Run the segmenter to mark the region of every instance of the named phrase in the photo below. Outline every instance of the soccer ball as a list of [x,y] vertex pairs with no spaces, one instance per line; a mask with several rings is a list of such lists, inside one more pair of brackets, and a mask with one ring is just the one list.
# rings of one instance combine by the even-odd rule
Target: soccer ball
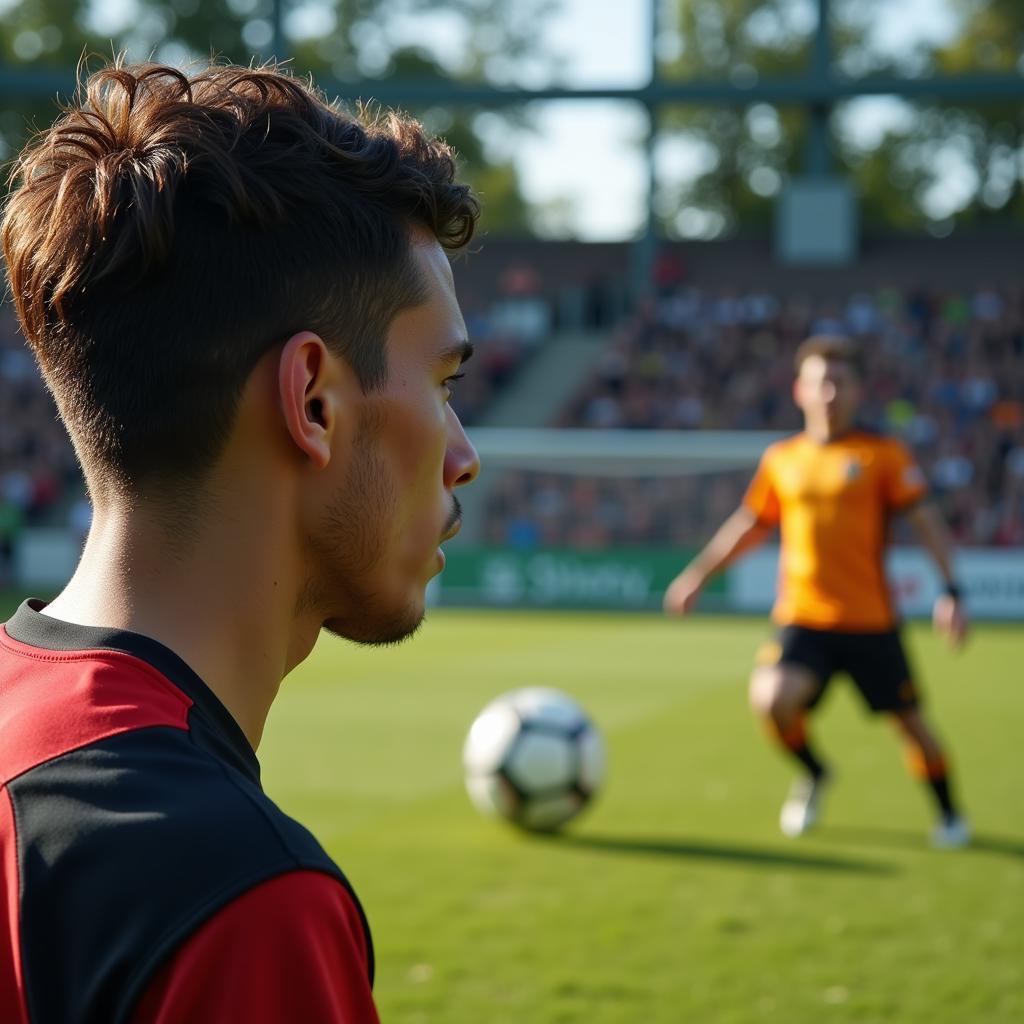
[[576,816],[596,794],[605,774],[605,751],[602,737],[581,707],[575,701],[555,689],[532,687],[506,693],[488,704],[474,720],[464,745],[463,756],[466,786],[473,804],[484,814],[498,815],[523,828],[535,831],[554,831]]

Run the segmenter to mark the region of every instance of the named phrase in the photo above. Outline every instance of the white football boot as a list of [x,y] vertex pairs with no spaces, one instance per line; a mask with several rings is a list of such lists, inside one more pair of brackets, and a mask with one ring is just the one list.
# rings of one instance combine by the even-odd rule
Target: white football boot
[[971,830],[967,821],[961,817],[953,816],[940,822],[933,831],[931,835],[931,847],[938,849],[948,849],[961,848],[970,844],[971,838]]
[[807,775],[797,778],[793,783],[780,812],[780,829],[786,837],[795,838],[805,834],[814,826],[819,818],[822,796],[830,781],[829,774],[823,774],[817,778]]

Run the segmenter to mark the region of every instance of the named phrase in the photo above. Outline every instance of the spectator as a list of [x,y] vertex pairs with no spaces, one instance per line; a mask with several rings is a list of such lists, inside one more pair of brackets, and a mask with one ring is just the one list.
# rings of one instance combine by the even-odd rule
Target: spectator
[[[861,291],[837,301],[814,302],[798,295],[742,294],[735,289],[712,294],[692,286],[662,287],[658,299],[617,332],[590,378],[569,402],[555,425],[567,427],[651,429],[731,429],[796,430],[800,424],[789,396],[792,354],[809,333],[824,330],[855,335],[867,353],[867,413],[877,427],[900,434],[915,450],[963,544],[1018,544],[1024,523],[1024,291],[984,285],[973,291],[943,294],[928,289]],[[600,482],[601,507],[618,506],[620,513],[601,520],[614,543],[689,543],[706,533],[719,516],[709,506],[736,504],[746,476],[715,478],[712,487],[695,492],[691,481],[636,480]],[[561,478],[566,500],[562,518],[573,522],[596,514],[592,499],[582,499],[579,485]],[[516,474],[514,486],[522,501],[513,506],[527,509],[539,484],[530,474]],[[566,541],[566,532],[547,514],[542,533]],[[552,505],[552,478],[544,479],[545,503]],[[492,514],[502,518],[501,506],[493,505]]]

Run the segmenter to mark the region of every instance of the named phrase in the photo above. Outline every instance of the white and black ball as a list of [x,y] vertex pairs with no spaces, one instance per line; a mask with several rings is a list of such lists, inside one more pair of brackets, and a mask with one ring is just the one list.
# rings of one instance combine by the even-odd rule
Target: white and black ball
[[580,705],[562,692],[550,688],[530,687],[503,694],[487,705],[473,721],[463,749],[466,788],[473,803],[482,813],[499,816],[527,830],[548,832],[556,830],[576,816],[592,800],[603,782],[607,763],[602,736]]

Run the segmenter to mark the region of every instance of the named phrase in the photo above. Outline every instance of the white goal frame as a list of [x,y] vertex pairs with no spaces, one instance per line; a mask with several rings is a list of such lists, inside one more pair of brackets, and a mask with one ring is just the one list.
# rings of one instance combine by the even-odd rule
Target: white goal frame
[[757,463],[767,446],[788,435],[773,431],[540,429],[526,428],[470,427],[467,432],[479,455],[484,470],[509,469],[611,477],[633,477],[702,474],[750,467]]

